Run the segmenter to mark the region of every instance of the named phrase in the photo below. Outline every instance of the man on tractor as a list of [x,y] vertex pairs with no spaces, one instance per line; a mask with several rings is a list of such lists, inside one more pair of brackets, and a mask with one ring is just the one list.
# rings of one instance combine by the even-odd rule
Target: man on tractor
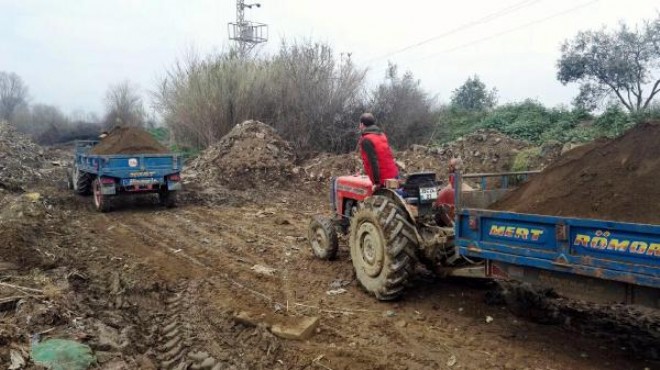
[[358,144],[365,172],[375,187],[381,187],[385,185],[385,181],[389,179],[397,179],[399,176],[398,169],[386,136],[382,129],[376,125],[375,117],[370,113],[361,114],[359,126],[361,132],[361,136]]

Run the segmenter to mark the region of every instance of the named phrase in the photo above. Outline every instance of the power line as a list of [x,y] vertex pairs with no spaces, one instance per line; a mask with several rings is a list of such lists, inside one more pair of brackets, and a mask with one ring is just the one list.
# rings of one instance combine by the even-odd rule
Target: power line
[[444,33],[419,42],[371,59],[367,61],[368,65],[374,61],[386,58],[431,42],[451,35],[463,30],[479,25],[484,24],[532,5],[542,0],[525,0],[523,1],[509,6],[471,22],[469,22]]
[[495,34],[460,45],[446,49],[438,53],[417,60],[416,62],[423,61],[437,56],[443,54],[455,51],[476,44],[513,32],[541,23],[578,10],[591,5],[600,1],[601,0],[595,0],[579,5],[537,20],[530,22],[521,25]]

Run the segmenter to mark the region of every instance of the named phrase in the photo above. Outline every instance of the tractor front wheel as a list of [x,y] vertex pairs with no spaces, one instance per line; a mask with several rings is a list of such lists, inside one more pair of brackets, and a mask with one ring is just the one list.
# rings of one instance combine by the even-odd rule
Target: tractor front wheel
[[317,258],[325,260],[331,260],[336,258],[338,247],[338,236],[333,221],[328,218],[321,216],[315,216],[310,223],[308,231],[308,239],[313,253]]
[[386,197],[376,195],[366,200],[363,205],[352,218],[349,239],[351,256],[357,279],[363,288],[368,292],[375,295],[379,300],[391,300],[399,298],[402,294],[409,280],[413,276],[416,258],[417,239],[414,226],[407,217],[405,212],[392,200]]

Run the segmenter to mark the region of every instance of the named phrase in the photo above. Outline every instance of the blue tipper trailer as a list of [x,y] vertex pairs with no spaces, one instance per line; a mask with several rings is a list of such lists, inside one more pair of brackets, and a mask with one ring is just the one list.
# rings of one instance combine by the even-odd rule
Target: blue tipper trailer
[[[538,173],[532,171],[528,172],[489,174],[459,174],[455,179],[455,189],[462,189],[463,180],[468,179],[481,184],[481,189],[472,191],[456,191],[456,209],[455,242],[463,256],[486,261],[486,275],[494,278],[526,282],[539,286],[551,287],[560,294],[568,297],[599,303],[616,303],[637,304],[660,309],[660,226],[593,219],[530,214],[489,210],[488,206],[505,194],[511,180]],[[487,189],[492,183],[496,184],[495,188]]]
[[105,212],[109,210],[112,197],[124,194],[158,194],[160,203],[170,207],[175,205],[177,192],[181,190],[181,177],[182,157],[178,154],[173,153],[161,154],[130,154],[102,155],[90,154],[90,150],[99,142],[93,140],[75,141],[74,162],[69,174],[69,187],[81,195],[93,195],[94,205],[98,211]]

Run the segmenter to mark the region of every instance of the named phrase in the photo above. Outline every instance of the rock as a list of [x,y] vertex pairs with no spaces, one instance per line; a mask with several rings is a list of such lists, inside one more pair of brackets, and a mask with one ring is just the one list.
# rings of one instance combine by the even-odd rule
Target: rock
[[403,320],[400,320],[395,323],[395,325],[396,327],[401,328],[405,328],[407,326],[407,322]]
[[488,324],[494,321],[493,317],[489,316],[488,317],[487,315],[485,320],[487,324],[488,322]]
[[254,315],[246,311],[242,311],[237,314],[233,316],[234,321],[240,324],[250,327],[254,327],[258,326],[262,323],[263,319],[262,317]]
[[33,192],[31,193],[27,193],[23,195],[24,198],[29,201],[33,202],[37,202],[41,197],[40,193]]
[[129,344],[126,342],[122,342],[121,336],[117,330],[111,327],[100,322],[96,323],[97,333],[98,340],[96,346],[98,349],[107,351],[109,350],[116,351],[120,351]]
[[428,152],[429,148],[426,146],[415,144],[414,144],[410,146],[410,149],[414,152]]
[[20,352],[13,349],[11,349],[10,352],[10,366],[7,368],[10,370],[14,370],[23,368],[26,364],[25,360],[21,354],[20,353]]
[[305,317],[294,323],[286,324],[276,324],[271,327],[271,332],[278,337],[286,339],[301,340],[308,339],[315,331],[318,326],[320,321],[318,317]]
[[342,288],[338,288],[340,289],[335,289],[326,291],[326,294],[329,295],[336,295],[343,294],[347,292],[347,290]]
[[330,288],[333,289],[337,289],[350,285],[351,281],[348,280],[336,279],[337,280],[333,280],[329,285]]
[[451,355],[447,361],[447,365],[448,367],[452,367],[457,363],[457,359],[455,355]]
[[269,276],[274,276],[277,270],[273,268],[257,264],[251,267],[251,270],[260,275]]
[[277,225],[289,225],[291,224],[290,221],[283,217],[279,216],[278,216],[274,219],[274,223]]

